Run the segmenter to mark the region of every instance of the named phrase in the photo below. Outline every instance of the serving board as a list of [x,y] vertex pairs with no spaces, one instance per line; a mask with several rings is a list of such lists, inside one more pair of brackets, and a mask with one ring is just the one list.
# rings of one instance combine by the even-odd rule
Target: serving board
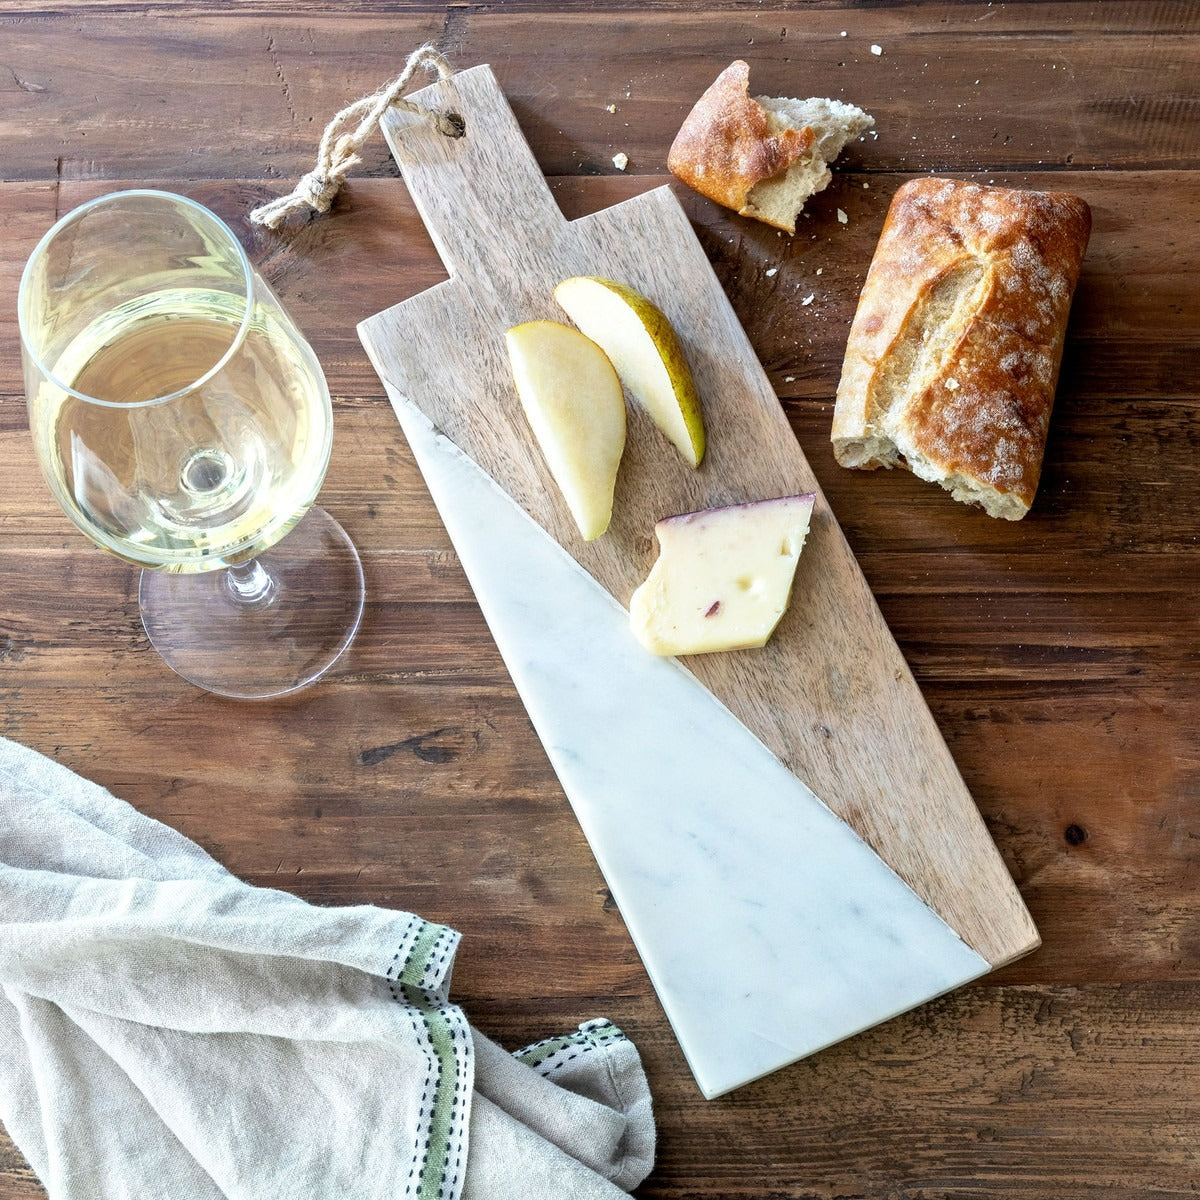
[[[417,105],[457,116],[462,136],[413,112],[389,111],[383,127],[410,192],[449,272],[449,280],[362,323],[359,332],[391,398],[518,689],[583,827],[703,1091],[713,1097],[1036,948],[1038,934],[720,284],[671,190],[661,188],[573,222],[563,218],[489,66],[465,70],[410,97]],[[634,405],[608,534],[582,543],[537,449],[513,388],[502,334],[523,320],[566,319],[552,298],[556,283],[578,273],[611,276],[647,294],[674,323],[695,376],[709,437],[705,461],[693,472]],[[661,516],[809,490],[818,496],[789,611],[765,649],[657,660],[634,644],[622,609],[656,557],[653,525]]]

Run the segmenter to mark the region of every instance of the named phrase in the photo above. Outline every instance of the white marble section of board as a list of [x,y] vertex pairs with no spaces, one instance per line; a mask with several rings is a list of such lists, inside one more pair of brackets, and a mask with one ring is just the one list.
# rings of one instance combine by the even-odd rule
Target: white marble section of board
[[710,1099],[985,974],[991,967],[910,890],[875,853],[676,661],[651,656],[634,641],[622,607],[412,404],[389,387],[394,407],[512,678],[600,866],[701,1090]]

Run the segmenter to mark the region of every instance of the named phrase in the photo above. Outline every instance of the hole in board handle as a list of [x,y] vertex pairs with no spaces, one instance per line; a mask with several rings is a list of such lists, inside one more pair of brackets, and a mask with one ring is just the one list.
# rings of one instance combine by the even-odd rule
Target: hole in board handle
[[457,139],[465,136],[466,123],[462,115],[453,111],[448,112],[438,112],[436,119],[436,124],[439,131],[445,136]]

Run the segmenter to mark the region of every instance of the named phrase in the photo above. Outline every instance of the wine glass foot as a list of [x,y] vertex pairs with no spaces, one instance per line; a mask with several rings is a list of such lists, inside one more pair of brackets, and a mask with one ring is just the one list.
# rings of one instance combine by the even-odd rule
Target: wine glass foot
[[143,624],[154,648],[175,672],[206,691],[239,699],[267,699],[296,691],[321,678],[351,643],[361,620],[365,596],[363,570],[359,554],[341,526],[321,508],[312,508],[287,535],[246,567],[193,574],[142,571],[139,592]]

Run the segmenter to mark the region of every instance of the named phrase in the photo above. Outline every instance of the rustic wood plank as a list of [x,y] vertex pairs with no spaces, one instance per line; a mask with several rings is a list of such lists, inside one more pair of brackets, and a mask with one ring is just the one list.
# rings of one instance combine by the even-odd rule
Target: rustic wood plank
[[[753,59],[752,87],[768,94],[826,94],[858,103],[876,116],[877,130],[845,155],[853,168],[916,171],[1195,165],[1200,155],[1197,80],[1200,76],[1200,20],[1186,3],[1110,3],[1092,11],[1079,4],[1039,5],[1036,18],[1014,5],[981,12],[967,4],[767,10],[648,11],[631,21],[598,21],[593,12],[450,7],[444,10],[340,13],[250,9],[237,17],[195,8],[186,19],[156,7],[130,12],[71,12],[72,37],[62,38],[55,21],[0,14],[8,70],[0,83],[6,102],[6,178],[39,178],[56,165],[61,178],[152,176],[187,179],[215,173],[289,179],[308,167],[321,126],[342,103],[373,91],[397,73],[407,52],[426,40],[438,41],[462,67],[490,61],[550,174],[612,173],[612,155],[625,152],[634,172],[662,172],[671,139],[694,100],[734,55]],[[570,46],[587,71],[545,61],[547,46]],[[394,174],[385,151],[376,145],[367,156],[364,173]],[[199,87],[221,89],[220,110],[194,102]]]
[[[1039,1],[1037,26],[1068,31],[1078,36],[1109,33],[1116,29],[1152,31],[1167,26],[1183,33],[1194,26],[1195,14],[1188,0],[1156,0],[1152,6],[1135,0],[1111,0],[1099,9],[1092,0]],[[226,6],[202,0],[158,0],[157,4],[138,0],[56,0],[54,4],[22,5],[38,16],[69,16],[82,9],[117,14],[168,12],[176,18],[209,15]],[[871,17],[859,5],[841,0],[806,0],[802,5],[793,0],[708,0],[702,10],[706,13],[726,13],[741,10],[762,15],[790,14],[795,19],[820,11],[865,20]],[[443,14],[461,20],[489,9],[484,0],[342,0],[337,7],[338,14]],[[697,15],[697,9],[686,0],[605,0],[602,6],[570,0],[554,6],[563,12],[572,8],[596,14],[617,15],[627,12]],[[910,25],[932,27],[952,15],[954,9],[976,9],[976,0],[941,0],[932,4],[914,0],[897,0],[885,6],[906,13]],[[327,0],[243,0],[230,15],[236,17],[270,14],[330,14]],[[1033,22],[1019,6],[1002,5],[994,13],[974,14],[977,23],[985,19],[992,30],[1027,31]],[[540,13],[546,6],[538,0],[507,0],[505,10],[520,13]]]
[[[1070,186],[1093,206],[1096,224],[1073,309],[1060,391],[1060,409],[1075,396],[1189,400],[1200,391],[1200,297],[1190,281],[1200,272],[1200,248],[1185,233],[1200,223],[1200,202],[1189,171],[1088,172],[1074,174]],[[829,399],[836,388],[845,337],[890,197],[910,173],[872,177],[840,171],[828,191],[814,198],[794,240],[729,212],[673,184],[776,390],[786,400]],[[370,314],[374,295],[402,301],[447,277],[400,179],[352,179],[330,214],[282,237],[250,226],[247,212],[285,185],[243,180],[187,180],[147,177],[138,183],[181,191],[207,204],[232,224],[315,346],[326,370],[342,391],[377,396],[379,383],[357,339],[355,325]],[[0,224],[9,247],[0,260],[0,287],[14,295],[24,261],[55,216],[131,180],[50,183],[0,183]],[[565,215],[573,219],[643,193],[670,177],[552,178],[553,193]],[[15,305],[0,310],[0,394],[20,394],[21,384]],[[954,175],[1022,187],[1047,189],[1065,186],[1057,173],[966,173]],[[22,419],[16,409],[0,409],[0,428]],[[339,281],[371,279],[370,296]],[[848,224],[837,221],[838,208],[847,213]]]

